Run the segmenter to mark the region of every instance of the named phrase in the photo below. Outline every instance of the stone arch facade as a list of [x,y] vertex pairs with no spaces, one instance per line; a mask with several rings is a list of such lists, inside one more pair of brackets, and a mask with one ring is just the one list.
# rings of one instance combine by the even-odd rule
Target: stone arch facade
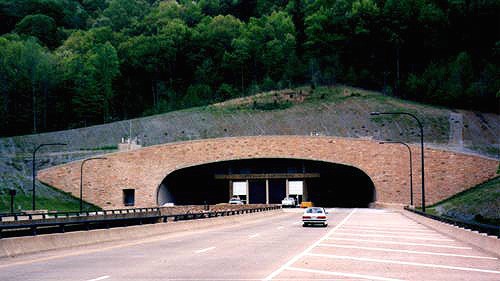
[[[328,162],[352,166],[361,170],[369,176],[374,184],[377,195],[377,204],[409,204],[409,161],[407,149],[399,145],[381,145],[375,140],[314,136],[256,136],[254,137],[238,137],[210,139],[163,144],[125,152],[107,154],[108,161],[93,161],[85,166],[84,200],[104,208],[124,208],[122,189],[135,189],[135,207],[155,206],[157,188],[166,176],[176,170],[188,167],[220,161],[259,158],[290,158]],[[426,166],[426,203],[431,204],[471,187],[495,176],[498,164],[496,160],[454,152],[425,148]],[[79,197],[80,161],[70,163],[43,170],[38,173],[38,180]],[[420,205],[420,146],[412,145],[413,157],[414,192],[415,204]]]

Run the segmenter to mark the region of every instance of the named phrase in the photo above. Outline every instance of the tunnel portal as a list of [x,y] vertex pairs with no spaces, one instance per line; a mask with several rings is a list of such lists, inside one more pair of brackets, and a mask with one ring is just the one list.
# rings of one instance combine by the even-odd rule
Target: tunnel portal
[[298,202],[311,201],[315,206],[332,207],[368,207],[370,203],[374,202],[376,197],[374,185],[370,178],[361,170],[352,166],[312,160],[272,158],[263,158],[215,162],[181,169],[173,172],[165,177],[157,191],[157,202],[159,206],[169,203],[176,205],[193,205],[227,203],[231,197],[239,197],[244,203],[253,204],[280,204],[282,199],[288,196],[296,198]]

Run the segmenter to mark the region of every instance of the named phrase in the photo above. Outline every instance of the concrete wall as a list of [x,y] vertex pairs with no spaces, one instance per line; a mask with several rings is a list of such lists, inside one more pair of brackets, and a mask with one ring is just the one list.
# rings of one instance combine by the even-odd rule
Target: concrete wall
[[[84,200],[105,208],[124,208],[122,189],[135,188],[136,207],[155,206],[158,186],[169,173],[182,168],[219,161],[258,158],[291,158],[316,160],[353,166],[363,170],[372,180],[375,186],[377,204],[409,204],[409,164],[407,148],[401,145],[381,145],[372,140],[329,137],[289,136],[258,136],[211,139],[173,143],[148,147],[132,151],[107,154],[107,161],[93,161],[85,165],[84,188]],[[426,148],[425,154],[426,166],[426,203],[431,204],[478,184],[494,176],[498,165],[496,160],[452,152]],[[38,173],[38,180],[79,197],[80,169],[81,161],[44,169]],[[418,146],[412,146],[413,156],[414,192],[415,204],[420,205],[420,150]]]

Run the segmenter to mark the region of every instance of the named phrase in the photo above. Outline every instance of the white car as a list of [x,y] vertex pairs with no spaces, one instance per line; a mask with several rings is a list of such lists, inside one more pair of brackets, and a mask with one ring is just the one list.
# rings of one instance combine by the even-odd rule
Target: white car
[[238,198],[232,198],[229,200],[229,204],[234,204],[238,205],[245,204]]
[[295,199],[291,197],[287,197],[282,200],[282,207],[294,207],[296,206],[295,201]]
[[328,213],[324,208],[318,207],[308,207],[304,212],[302,217],[303,225],[304,226],[306,226],[310,224],[319,224],[324,226],[325,228],[328,224],[328,219],[327,215]]

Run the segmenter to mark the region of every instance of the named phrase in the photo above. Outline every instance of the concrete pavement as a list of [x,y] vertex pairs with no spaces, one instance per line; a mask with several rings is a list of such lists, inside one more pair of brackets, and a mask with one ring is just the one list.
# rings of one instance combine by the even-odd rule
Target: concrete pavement
[[497,256],[492,255],[442,234],[412,220],[398,212],[392,211],[368,209],[358,209],[352,211],[338,224],[325,235],[305,250],[292,258],[268,276],[263,280],[312,280],[317,279],[338,280],[457,280],[500,280],[500,263]]
[[195,224],[192,231],[171,234],[129,243],[102,244],[73,250],[56,251],[15,258],[0,259],[0,280],[80,280],[87,281],[110,280],[455,280],[500,280],[500,264],[498,257],[456,240],[414,221],[396,211],[369,209],[330,209],[329,228],[315,227],[304,228],[300,222],[301,210],[286,210],[284,214],[268,217],[237,225],[220,225],[205,229],[196,229]]

